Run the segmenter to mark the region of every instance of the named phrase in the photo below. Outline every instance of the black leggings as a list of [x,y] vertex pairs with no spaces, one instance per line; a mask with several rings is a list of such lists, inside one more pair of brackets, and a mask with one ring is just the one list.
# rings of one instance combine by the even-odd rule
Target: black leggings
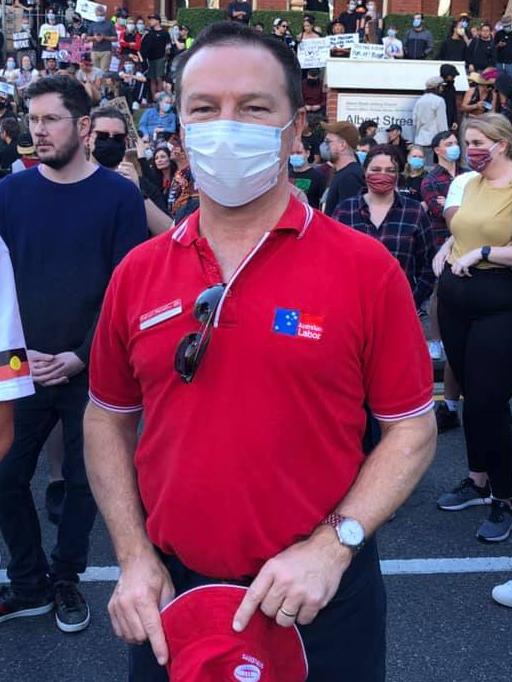
[[471,277],[454,276],[448,264],[440,278],[438,296],[438,314],[442,339],[448,360],[457,380],[461,385],[464,398],[463,414],[469,466],[470,471],[488,473],[493,496],[501,499],[512,498],[512,435],[509,402],[512,396],[512,271],[505,268],[482,269],[470,268]]

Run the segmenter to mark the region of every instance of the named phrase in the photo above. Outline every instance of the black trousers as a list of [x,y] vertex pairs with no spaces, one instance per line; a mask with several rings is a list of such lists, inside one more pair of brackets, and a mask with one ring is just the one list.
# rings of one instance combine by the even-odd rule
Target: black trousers
[[493,496],[501,499],[512,497],[512,437],[509,402],[512,396],[512,271],[505,268],[481,269],[471,268],[472,277],[459,277],[452,274],[448,265],[440,278],[438,294],[438,311],[441,335],[448,360],[456,378],[461,385],[464,398],[463,416],[469,467],[471,471],[488,473]]
[[[50,580],[67,580],[78,581],[78,574],[86,569],[90,533],[96,516],[96,506],[87,481],[83,455],[83,417],[87,399],[87,372],[81,372],[66,385],[46,388],[38,387],[34,395],[15,402],[15,437],[14,444],[0,465],[0,530],[8,547],[11,559],[6,570],[13,588],[21,596],[29,597],[49,592]],[[62,420],[65,452],[63,467],[66,490],[61,523],[58,528],[57,542],[52,552],[50,567],[41,545],[41,529],[31,490],[31,482],[41,449],[58,420]]]
[[[338,592],[330,603],[320,611],[313,623],[299,628],[305,647],[309,668],[308,682],[385,682],[385,640],[386,596],[380,569],[375,539],[371,539],[366,546],[354,559],[342,580]],[[129,682],[168,682],[167,670],[158,665],[149,643],[139,646],[130,646],[129,657]],[[169,570],[178,595],[197,586],[220,581],[206,578],[190,570],[174,558],[162,557]]]

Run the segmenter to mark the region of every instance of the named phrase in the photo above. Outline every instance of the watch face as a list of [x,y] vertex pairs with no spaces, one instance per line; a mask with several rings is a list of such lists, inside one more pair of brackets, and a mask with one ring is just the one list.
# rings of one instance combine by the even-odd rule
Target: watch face
[[364,541],[364,530],[360,523],[354,519],[346,518],[338,526],[337,532],[341,543],[351,547],[356,547]]

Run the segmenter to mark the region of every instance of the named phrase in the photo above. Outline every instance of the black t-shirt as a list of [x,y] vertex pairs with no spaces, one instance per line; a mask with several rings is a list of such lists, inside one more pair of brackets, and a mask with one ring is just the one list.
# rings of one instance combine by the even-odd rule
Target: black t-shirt
[[448,38],[442,43],[438,57],[439,60],[454,61],[466,61],[467,46],[463,39],[458,39]]
[[[496,33],[495,38],[495,43],[497,47],[497,58],[498,63],[512,63],[512,32],[506,32],[503,30],[501,30]],[[505,43],[505,46],[501,47],[498,47],[498,43]]]
[[426,171],[420,175],[407,177],[405,176],[401,176],[399,182],[399,193],[404,196],[422,202],[421,189],[421,184],[426,176]]
[[364,186],[364,177],[361,165],[356,160],[335,173],[331,181],[326,201],[325,213],[329,216],[331,216],[339,203],[358,194]]
[[319,208],[321,199],[326,187],[326,183],[325,179],[321,173],[313,168],[309,168],[301,172],[291,169],[289,175],[290,179],[296,187],[305,193],[308,199],[309,204],[314,208]]
[[146,35],[143,38],[141,45],[141,53],[144,58],[150,61],[161,59],[165,57],[167,45],[171,42],[171,38],[167,30],[160,30],[150,29]]
[[323,133],[314,131],[311,135],[306,135],[302,136],[302,141],[310,146],[310,150],[308,159],[308,163],[315,163],[315,156],[320,156],[320,152],[319,148],[321,143],[323,139]]
[[344,12],[339,15],[339,21],[344,25],[346,33],[352,34],[357,32],[357,23],[359,16],[354,12],[352,13]]
[[329,5],[328,0],[306,0],[305,7],[306,11],[314,13],[317,12],[322,12],[329,13]]

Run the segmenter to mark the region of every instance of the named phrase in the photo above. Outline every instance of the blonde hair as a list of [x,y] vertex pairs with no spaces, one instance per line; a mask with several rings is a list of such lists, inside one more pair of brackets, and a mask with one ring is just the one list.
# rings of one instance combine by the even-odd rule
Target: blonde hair
[[[419,171],[413,171],[411,167],[408,162],[406,162],[403,173],[404,177],[406,178],[419,176],[426,173],[425,167]],[[417,145],[412,145],[407,151],[407,158],[411,152],[415,151],[421,151],[423,155],[423,158],[425,158],[424,150],[421,146]]]
[[512,124],[503,115],[495,113],[486,113],[476,117],[468,117],[464,123],[463,128],[463,136],[465,136],[467,129],[473,129],[477,130],[490,140],[494,142],[506,141],[507,145],[506,156],[512,160]]

